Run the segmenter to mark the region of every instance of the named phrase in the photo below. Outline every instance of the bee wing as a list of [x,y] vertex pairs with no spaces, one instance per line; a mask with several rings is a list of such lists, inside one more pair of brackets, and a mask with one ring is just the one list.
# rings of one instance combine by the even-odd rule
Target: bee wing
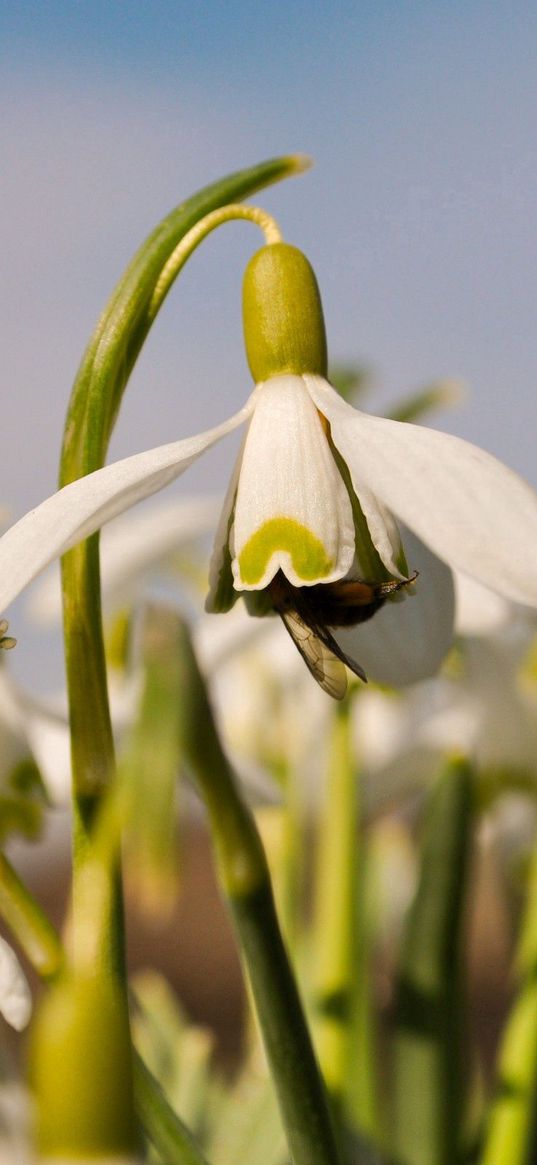
[[320,628],[316,627],[314,633],[321,641],[327,650],[343,663],[356,675],[364,682],[367,683],[367,676],[363,668],[356,661],[346,654],[328,629],[324,627]]
[[[339,657],[337,645],[328,632],[318,630],[308,626],[294,609],[279,610],[279,613],[285,626],[310,672],[323,690],[336,699],[343,699],[347,688],[347,679],[343,662]],[[332,642],[337,652],[332,649]]]

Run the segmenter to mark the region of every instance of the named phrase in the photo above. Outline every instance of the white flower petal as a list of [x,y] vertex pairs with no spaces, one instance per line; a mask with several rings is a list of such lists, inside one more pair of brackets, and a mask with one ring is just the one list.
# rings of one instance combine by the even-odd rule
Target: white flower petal
[[228,588],[227,583],[231,583],[230,563],[231,565],[230,537],[235,499],[239,477],[241,470],[244,447],[246,440],[246,433],[242,441],[228,486],[217,525],[209,567],[209,587],[205,605],[207,611],[212,613],[215,609],[218,592],[224,593]]
[[6,532],[0,540],[0,611],[4,610],[23,589],[46,565],[137,502],[161,489],[182,474],[199,455],[236,427],[250,415],[253,406],[251,398],[239,412],[222,424],[202,434],[135,455],[105,467],[66,486],[26,515]]
[[24,1030],[30,1018],[32,1007],[31,993],[25,976],[14,952],[5,940],[0,937],[0,1011],[8,1023],[18,1031]]
[[[401,579],[405,577],[401,571],[401,559],[402,545],[397,525],[392,515],[367,486],[361,481],[359,497],[360,506],[364,515],[372,542],[389,573]],[[322,403],[328,398],[335,397],[336,403],[340,398],[330,384],[322,377],[306,374],[303,378],[311,398],[322,412]],[[366,563],[360,563],[359,545],[356,549],[357,557],[355,563],[358,572],[365,580],[371,576]],[[328,411],[323,414],[329,419]]]
[[477,581],[457,572],[455,576],[456,604],[456,629],[458,634],[467,635],[486,635],[501,629],[511,623],[518,608],[511,602]]
[[258,385],[255,394],[255,407],[246,439],[238,487],[232,536],[234,577],[237,589],[259,590],[267,585],[280,567],[292,583],[300,586],[342,578],[350,568],[354,553],[354,530],[350,499],[331,452],[320,418],[301,377],[282,374]]
[[[149,574],[162,565],[186,543],[191,543],[215,527],[221,502],[216,497],[198,497],[174,499],[121,518],[105,528],[101,541],[101,584],[105,610],[113,610],[136,596]],[[61,588],[58,570],[45,576],[29,598],[27,609],[30,617],[39,627],[58,622],[61,616]]]
[[452,572],[408,531],[403,530],[403,538],[412,566],[419,571],[419,578],[413,586],[414,593],[406,595],[403,601],[386,602],[370,621],[352,628],[336,629],[334,636],[345,652],[363,667],[369,679],[396,687],[410,684],[435,674],[451,645],[453,634],[454,610],[454,589]]
[[335,394],[317,385],[311,395],[330,421],[334,443],[346,460],[357,494],[363,481],[398,518],[412,529],[444,561],[509,598],[533,606],[537,605],[537,492],[515,473],[489,454],[459,438],[430,429],[371,416],[354,409]]
[[31,696],[21,693],[21,702],[25,703],[25,716],[26,730],[32,753],[41,773],[49,798],[54,806],[70,805],[71,781],[71,766],[70,739],[67,706],[60,708]]
[[400,534],[396,523],[392,515],[366,486],[361,483],[359,496],[359,500],[362,511],[366,520],[371,539],[382,561],[389,572],[396,578],[402,579],[406,577],[400,569],[401,564],[402,544]]
[[238,602],[233,608],[224,614],[203,613],[193,626],[192,632],[197,655],[205,671],[211,675],[219,668],[257,642],[263,643],[270,633],[276,620],[271,618],[257,618],[250,615],[242,602]]

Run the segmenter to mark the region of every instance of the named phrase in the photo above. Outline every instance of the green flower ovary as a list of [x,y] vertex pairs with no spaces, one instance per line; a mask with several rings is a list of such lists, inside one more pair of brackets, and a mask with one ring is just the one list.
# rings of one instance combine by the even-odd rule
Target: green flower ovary
[[238,559],[241,579],[244,584],[253,586],[260,581],[272,556],[279,552],[289,553],[296,575],[306,583],[324,579],[332,571],[334,564],[321,541],[306,527],[295,519],[287,517],[278,517],[266,521],[248,540],[239,554]]

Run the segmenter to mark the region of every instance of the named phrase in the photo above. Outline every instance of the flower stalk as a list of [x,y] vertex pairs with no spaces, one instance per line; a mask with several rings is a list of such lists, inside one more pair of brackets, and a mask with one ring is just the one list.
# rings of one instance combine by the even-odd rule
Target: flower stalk
[[464,1108],[462,1038],[463,1011],[461,944],[473,815],[472,770],[467,761],[455,760],[447,764],[429,797],[418,887],[408,917],[397,981],[398,996],[394,1049],[395,1112],[393,1154],[399,1165],[456,1165],[465,1159],[463,1142]]
[[298,992],[278,923],[266,859],[253,817],[241,799],[234,776],[217,734],[205,686],[194,657],[187,630],[182,626],[181,656],[185,670],[184,691],[184,750],[208,812],[220,881],[231,914],[246,967],[294,1165],[337,1165],[340,1157],[323,1083],[314,1052]]
[[[45,1001],[37,1027],[35,1062],[39,1142],[51,1154],[94,1150],[91,1130],[94,1126],[99,1152],[131,1151],[137,1140],[129,1049],[130,1043],[126,989],[121,880],[117,848],[110,846],[107,861],[94,854],[95,829],[103,799],[115,776],[114,748],[108,699],[100,591],[99,537],[97,532],[69,551],[62,561],[64,632],[72,747],[73,803],[73,887],[70,935],[72,971]],[[110,299],[86,351],[73,388],[66,421],[60,466],[61,487],[102,468],[127,381],[149,330],[179,268],[203,236],[199,229],[176,259],[178,245],[206,215],[304,167],[301,159],[287,158],[271,161],[218,182],[182,204],[160,224],[135,256]],[[47,1077],[41,1051],[53,1036],[63,1005],[70,1019],[56,1041],[58,1064],[84,1065],[84,1085],[75,1097],[62,1084],[65,1068]],[[98,878],[99,892],[91,907],[86,882]],[[124,1080],[115,1102],[98,1115],[101,1103],[116,1096],[118,1073]],[[94,974],[88,973],[88,950],[98,958]],[[167,263],[176,251],[175,266]]]
[[507,1160],[513,1165],[525,1165],[534,1156],[537,1131],[536,1113],[537,1109],[537,849],[534,849],[529,870],[526,905],[521,927],[516,959],[516,968],[519,978],[518,989],[504,1028],[498,1056],[496,1090],[488,1118],[482,1161],[482,1165],[500,1165]]
[[353,695],[340,704],[334,719],[329,754],[327,787],[322,814],[316,877],[315,937],[317,949],[313,993],[317,1050],[329,1091],[344,1122],[352,1124],[355,1130],[372,1141],[379,1139],[374,1050],[371,1045],[370,986],[367,964],[367,938],[365,932],[363,875],[365,864],[360,842],[359,777],[352,744]]

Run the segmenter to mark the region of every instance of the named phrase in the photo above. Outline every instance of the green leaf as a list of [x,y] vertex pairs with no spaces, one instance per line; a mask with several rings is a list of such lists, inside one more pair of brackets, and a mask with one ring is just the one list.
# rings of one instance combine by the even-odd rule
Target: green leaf
[[146,612],[142,637],[142,653],[144,680],[138,716],[120,763],[120,777],[123,782],[126,824],[124,852],[126,877],[140,906],[151,915],[168,913],[176,897],[178,877],[178,836],[176,803],[182,753],[180,736],[182,667],[179,660],[180,642],[180,619],[170,610],[152,605]]
[[357,770],[353,737],[353,698],[348,698],[338,707],[332,727],[324,804],[319,820],[319,835],[315,883],[313,940],[315,951],[313,1006],[315,1041],[320,1062],[332,1099],[343,1118],[360,1135],[374,1140],[380,1137],[376,1092],[377,1088],[373,1028],[369,936],[365,913],[365,863],[360,832],[360,776]]
[[189,1021],[178,1000],[164,978],[156,972],[148,971],[137,975],[132,985],[137,1006],[133,1018],[133,1030],[135,1044],[145,1063],[158,1081],[173,1109],[203,1143],[203,1134],[211,1118],[212,1105],[211,1066],[215,1043],[213,1034],[207,1029]]
[[294,976],[280,931],[266,859],[253,818],[241,798],[236,780],[219,739],[206,688],[184,627],[183,657],[185,670],[183,707],[185,752],[208,812],[221,885],[233,918],[240,949],[247,970],[266,1053],[275,1087],[291,1155],[296,1165],[337,1165],[339,1157],[331,1116]]
[[346,401],[354,404],[367,391],[369,379],[369,370],[358,364],[341,364],[330,365],[328,379],[331,384]]
[[451,379],[442,379],[429,385],[413,393],[393,407],[387,415],[391,419],[403,422],[421,422],[428,414],[459,403],[462,398],[462,389],[460,383]]
[[488,1114],[485,1142],[481,1161],[483,1165],[502,1165],[506,1160],[511,1165],[528,1165],[536,1159],[537,1114],[537,848],[533,850],[529,871],[526,901],[516,955],[516,967],[519,977],[519,985],[503,1030],[497,1061],[495,1094]]
[[135,1050],[133,1060],[134,1082],[134,1092],[137,1111],[147,1136],[158,1151],[167,1165],[208,1165],[207,1159],[188,1128],[172,1108],[165,1096],[160,1085],[138,1054]]
[[249,1165],[285,1165],[288,1155],[273,1083],[268,1075],[248,1061],[239,1076],[234,1086],[225,1092],[220,1103],[216,1125],[212,1130],[208,1145],[210,1155],[221,1165],[235,1165],[239,1162]]
[[430,794],[426,813],[418,887],[408,915],[398,973],[394,1047],[395,1120],[393,1154],[399,1165],[456,1165],[462,1159],[463,1089],[466,1074],[461,1046],[462,1006],[461,938],[466,895],[472,816],[472,772],[467,762],[455,761],[447,766]]

